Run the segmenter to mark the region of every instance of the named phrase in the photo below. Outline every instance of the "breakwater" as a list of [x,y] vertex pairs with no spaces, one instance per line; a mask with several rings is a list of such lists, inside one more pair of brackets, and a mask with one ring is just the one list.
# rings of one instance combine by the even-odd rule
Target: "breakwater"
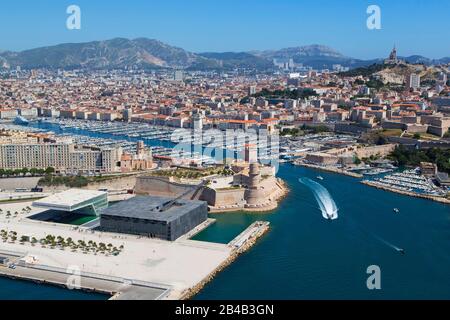
[[348,176],[355,178],[363,178],[363,175],[361,174],[356,173],[337,168],[332,167],[328,167],[310,164],[302,163],[304,162],[295,161],[294,164],[295,165],[303,167],[322,171],[340,174]]
[[181,300],[189,300],[196,296],[207,284],[214,280],[217,275],[232,264],[238,257],[246,252],[252,248],[258,241],[262,237],[270,230],[270,223],[266,222],[256,221],[243,232],[229,243],[229,246],[233,247],[233,250],[228,258],[222,263],[212,272],[208,276],[195,286],[185,291],[182,295]]
[[382,190],[400,194],[413,197],[425,199],[434,201],[446,204],[450,204],[450,199],[444,198],[445,197],[440,197],[412,192],[401,190],[395,188],[391,188],[387,186],[383,186],[373,182],[369,181],[361,181],[362,184]]

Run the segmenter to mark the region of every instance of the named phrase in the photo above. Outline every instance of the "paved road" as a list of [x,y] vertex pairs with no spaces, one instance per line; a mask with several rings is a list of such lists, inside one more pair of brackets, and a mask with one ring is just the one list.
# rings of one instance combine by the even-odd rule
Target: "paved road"
[[30,189],[36,187],[37,184],[40,179],[40,177],[28,177],[26,178],[4,178],[0,179],[0,189],[4,190],[13,191],[17,188],[23,188]]

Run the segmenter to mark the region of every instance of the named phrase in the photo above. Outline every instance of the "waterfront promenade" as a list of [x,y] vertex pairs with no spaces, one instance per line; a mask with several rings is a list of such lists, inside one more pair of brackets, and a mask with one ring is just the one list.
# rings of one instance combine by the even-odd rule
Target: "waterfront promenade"
[[[170,288],[163,285],[142,282],[138,283],[129,282],[125,279],[114,277],[106,277],[101,275],[87,274],[81,274],[79,278],[79,288],[72,289],[80,289],[84,291],[100,293],[109,296],[111,300],[157,300],[165,298],[170,291]],[[68,280],[73,274],[63,269],[54,268],[43,266],[23,265],[14,265],[14,268],[0,266],[0,276],[16,279],[31,281],[40,284],[49,284],[67,288],[69,283]],[[0,255],[3,255],[0,250]]]
[[[0,228],[9,232],[17,232],[18,240],[14,241],[10,239],[2,242],[2,251],[16,253],[15,269],[11,269],[6,266],[0,269],[0,274],[16,278],[60,285],[64,285],[71,274],[67,270],[74,268],[81,271],[81,284],[84,289],[113,295],[118,299],[168,299],[173,300],[185,298],[187,292],[203,287],[217,273],[236,259],[239,250],[255,240],[255,231],[249,232],[240,241],[241,246],[190,240],[184,237],[172,242],[135,236],[107,233],[62,224],[32,221],[27,217],[39,213],[42,209],[33,208],[31,213],[22,213],[16,217],[8,217],[0,214]],[[43,245],[20,241],[21,236],[34,237],[38,239],[44,238],[48,235],[59,236],[66,238],[71,238],[76,242],[80,240],[85,242],[110,243],[116,247],[123,246],[123,250],[118,256],[54,248]],[[31,206],[31,203],[14,203],[2,205],[2,210],[20,211],[22,207]],[[209,225],[204,223],[196,232],[200,231]],[[262,224],[260,228],[267,229]]]

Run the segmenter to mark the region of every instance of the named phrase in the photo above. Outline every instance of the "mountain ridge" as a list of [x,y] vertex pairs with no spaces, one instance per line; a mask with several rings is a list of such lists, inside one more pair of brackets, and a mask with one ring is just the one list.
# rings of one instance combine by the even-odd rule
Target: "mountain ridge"
[[[251,51],[247,52],[214,52],[194,53],[179,47],[169,45],[159,40],[140,37],[135,39],[117,38],[107,40],[78,43],[67,43],[30,49],[18,52],[8,51],[0,51],[0,66],[13,68],[19,66],[26,69],[43,68],[54,69],[58,68],[65,69],[81,68],[90,69],[119,69],[132,68],[155,69],[162,68],[199,70],[218,69],[251,68],[263,70],[273,68],[273,59],[293,59],[294,62],[318,69],[332,68],[333,64],[340,64],[345,67],[356,68],[382,62],[382,59],[365,60],[349,57],[328,46],[316,44],[304,46],[292,47],[276,50]],[[429,64],[450,63],[450,57],[445,57],[441,59],[431,59],[418,55],[403,58],[408,62]]]

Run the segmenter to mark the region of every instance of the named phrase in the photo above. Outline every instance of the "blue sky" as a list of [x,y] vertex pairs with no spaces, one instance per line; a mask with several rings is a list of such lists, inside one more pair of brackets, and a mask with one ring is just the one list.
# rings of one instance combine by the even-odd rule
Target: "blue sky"
[[[330,46],[346,55],[358,58],[386,57],[395,42],[401,55],[418,54],[433,58],[450,56],[450,38],[448,25],[450,20],[450,0],[444,0],[293,0],[93,0],[3,0],[0,7],[0,50],[21,50],[60,43],[104,40],[116,37],[134,38],[139,37],[153,38],[194,52],[217,51],[240,51],[272,49],[311,44],[322,44]],[[82,30],[66,30],[66,8],[73,3],[80,6],[82,14]],[[366,10],[371,3],[380,6],[382,15],[382,30],[368,30],[366,26],[367,15]]]

